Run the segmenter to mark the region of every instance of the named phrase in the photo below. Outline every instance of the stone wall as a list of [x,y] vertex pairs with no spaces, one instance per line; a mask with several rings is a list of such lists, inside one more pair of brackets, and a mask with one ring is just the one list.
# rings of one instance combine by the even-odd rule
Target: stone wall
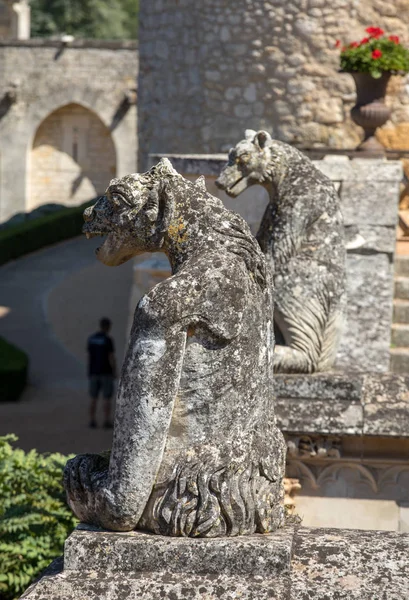
[[[135,96],[138,61],[135,42],[75,41],[69,44],[56,41],[34,40],[0,43],[0,222],[5,221],[15,213],[26,210],[39,202],[38,189],[33,198],[31,184],[35,184],[35,177],[31,178],[31,159],[37,167],[38,146],[34,147],[52,121],[46,123],[46,119],[63,107],[75,105],[90,116],[89,123],[98,123],[105,136],[99,134],[99,149],[94,147],[94,154],[99,152],[102,158],[98,173],[93,172],[92,177],[98,183],[88,190],[91,194],[103,192],[114,174],[113,165],[118,176],[135,171],[137,149]],[[52,197],[47,195],[46,201],[73,203],[82,199],[69,196],[72,179],[67,182],[63,174],[64,168],[60,170],[60,186],[65,188],[59,195],[56,189]],[[55,140],[55,134],[50,148],[52,153],[62,153],[64,140]],[[76,160],[80,185],[87,173]],[[66,109],[64,114],[59,114],[68,122],[70,109]],[[92,148],[88,146],[85,152],[92,161]],[[105,160],[104,155],[112,145],[110,156]],[[68,151],[64,160],[75,159]]]
[[347,253],[347,301],[343,333],[337,357],[336,367],[340,369],[384,372],[389,370],[390,356],[390,345],[393,303],[393,283],[395,242],[400,184],[402,176],[402,166],[400,162],[362,159],[349,160],[345,157],[332,156],[320,161],[315,161],[316,166],[332,180],[338,189],[340,195],[346,235]]
[[[325,0],[207,0],[199,3],[192,0],[141,0],[140,33],[139,125],[141,156],[145,161],[147,153],[203,153],[224,151],[240,139],[245,128],[266,129],[280,140],[310,146],[322,145],[337,148],[354,148],[360,139],[361,130],[351,122],[349,112],[355,100],[355,89],[351,75],[338,73],[340,52],[333,47],[336,38],[346,42],[364,37],[364,28],[370,25],[382,26],[388,33],[399,35],[404,43],[409,44],[409,3],[405,0],[333,0],[330,4]],[[396,123],[409,122],[408,78],[395,77],[391,80],[388,101],[393,109],[391,122],[385,128],[392,129]]]

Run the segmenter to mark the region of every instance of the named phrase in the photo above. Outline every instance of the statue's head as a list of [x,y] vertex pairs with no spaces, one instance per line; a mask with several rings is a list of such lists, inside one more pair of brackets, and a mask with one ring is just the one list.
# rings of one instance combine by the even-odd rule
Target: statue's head
[[107,266],[117,266],[142,253],[158,251],[162,248],[165,234],[171,222],[173,211],[173,200],[167,189],[169,177],[179,176],[167,159],[163,159],[147,173],[128,175],[120,179],[113,179],[106,191],[105,195],[99,198],[95,204],[84,211],[84,223],[83,232],[88,238],[96,236],[106,236],[105,242],[96,250],[97,258]]
[[245,138],[229,151],[228,162],[215,182],[217,186],[231,196],[236,197],[248,187],[255,184],[263,184],[266,180],[271,153],[270,148],[273,140],[268,132],[264,131],[245,130]]

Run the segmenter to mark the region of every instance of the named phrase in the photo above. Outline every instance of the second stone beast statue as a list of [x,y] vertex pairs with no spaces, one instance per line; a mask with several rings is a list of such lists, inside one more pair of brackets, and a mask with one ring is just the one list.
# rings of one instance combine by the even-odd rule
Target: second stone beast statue
[[253,184],[263,185],[269,193],[269,203],[265,211],[257,236],[261,248],[272,265],[274,272],[274,322],[283,342],[275,348],[274,368],[277,373],[310,373],[330,370],[334,363],[341,333],[342,311],[345,293],[345,253],[344,232],[339,198],[330,180],[318,170],[304,154],[289,145],[273,139],[267,132],[246,130],[246,139],[239,142],[229,153],[229,161],[216,181],[217,185],[234,198]]
[[85,233],[89,236],[103,234],[108,236],[96,255],[105,265],[116,266],[143,252],[164,251],[170,260],[173,275],[152,289],[138,304],[119,385],[112,452],[109,460],[98,455],[82,455],[68,462],[65,471],[65,485],[69,504],[79,519],[111,530],[124,531],[138,528],[165,535],[209,537],[271,532],[283,523],[283,479],[285,463],[285,447],[282,435],[276,427],[272,397],[272,327],[271,284],[264,257],[246,224],[239,216],[225,209],[220,201],[207,193],[202,180],[192,184],[178,174],[164,158],[158,165],[143,175],[132,175],[112,181],[104,197],[85,213]]

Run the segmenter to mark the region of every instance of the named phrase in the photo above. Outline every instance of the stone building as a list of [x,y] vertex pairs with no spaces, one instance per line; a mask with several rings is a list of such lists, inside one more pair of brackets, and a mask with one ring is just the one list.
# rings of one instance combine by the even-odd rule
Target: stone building
[[[325,0],[208,0],[198,3],[193,0],[141,0],[139,42],[141,63],[138,106],[141,156],[145,159],[148,153],[211,153],[223,151],[238,140],[245,128],[266,129],[277,138],[287,142],[307,146],[323,146],[337,148],[354,148],[360,140],[361,132],[351,121],[349,113],[355,99],[355,88],[351,75],[339,73],[339,51],[334,46],[337,39],[345,43],[364,37],[365,28],[372,25],[380,26],[388,33],[400,36],[404,43],[409,44],[409,3],[405,0],[335,0],[329,3]],[[385,128],[393,131],[395,124],[409,122],[408,78],[395,77],[391,82],[388,102],[392,107],[392,118]],[[383,136],[388,144],[394,146],[393,136]]]
[[76,41],[37,39],[22,39],[18,32],[22,28],[15,16],[28,14],[14,10],[25,3],[0,2],[0,26],[2,33],[0,44],[0,222],[5,221],[16,213],[30,210],[45,203],[79,204],[103,192],[112,177],[135,171],[137,147],[136,116],[136,79],[138,64],[135,42]]

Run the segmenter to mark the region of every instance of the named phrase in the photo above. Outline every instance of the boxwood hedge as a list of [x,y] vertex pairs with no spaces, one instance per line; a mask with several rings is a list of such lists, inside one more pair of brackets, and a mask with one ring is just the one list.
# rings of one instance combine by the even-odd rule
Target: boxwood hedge
[[0,337],[0,401],[14,401],[18,399],[23,391],[27,381],[28,367],[29,361],[27,356],[24,352]]

